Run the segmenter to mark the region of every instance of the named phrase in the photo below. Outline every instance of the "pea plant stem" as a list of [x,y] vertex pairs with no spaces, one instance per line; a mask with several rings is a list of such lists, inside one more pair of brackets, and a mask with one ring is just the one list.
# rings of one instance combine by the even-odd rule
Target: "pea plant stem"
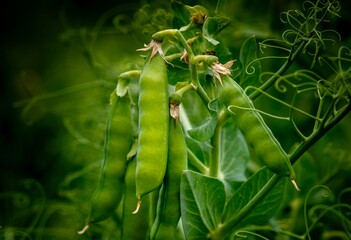
[[199,96],[206,106],[208,106],[208,104],[210,101],[210,99],[205,91],[199,83],[198,75],[197,70],[197,66],[190,63],[189,62],[189,66],[191,75],[191,83],[194,87],[194,88]]
[[334,118],[325,124],[324,127],[319,128],[318,131],[316,131],[304,142],[299,145],[295,151],[291,154],[290,159],[291,163],[294,164],[302,155],[322,137],[331,129],[343,119],[351,110],[351,103],[349,103],[345,109],[338,115]]
[[260,90],[261,91],[256,91],[252,93],[249,97],[253,100],[254,100],[260,96],[262,92],[266,91],[267,89],[271,87],[274,83],[281,75],[285,73],[294,62],[308,43],[307,39],[306,41],[302,41],[296,50],[295,52],[294,50],[294,46],[296,45],[293,45],[290,51],[290,53],[285,62],[279,69],[276,73],[271,76],[265,83],[261,85]]
[[175,35],[179,41],[185,49],[187,54],[189,58],[189,67],[191,78],[191,84],[194,86],[197,93],[200,97],[206,106],[210,102],[210,98],[207,95],[205,91],[199,83],[197,68],[196,64],[194,64],[194,55],[192,50],[188,43],[180,31],[176,30]]
[[176,29],[169,29],[161,31],[160,31],[156,33],[151,37],[156,40],[161,41],[166,37],[173,37],[177,38],[180,43],[184,48],[189,59],[189,67],[191,79],[191,83],[199,96],[202,100],[206,106],[210,102],[210,98],[207,95],[205,91],[199,83],[199,81],[196,62],[194,62],[194,54],[190,46],[180,31]]
[[120,74],[118,78],[128,79],[128,80],[133,77],[140,77],[141,71],[142,70],[129,70],[131,71],[124,72]]
[[207,166],[199,160],[195,154],[188,148],[187,151],[188,159],[191,164],[198,170],[202,173],[202,174],[207,175],[209,174],[209,170]]
[[221,137],[222,127],[225,121],[227,120],[228,116],[228,111],[221,111],[217,119],[217,122],[214,134],[212,138],[211,139],[211,143],[212,147],[211,152],[209,166],[209,176],[214,177],[218,177],[220,162],[221,142]]
[[172,62],[174,60],[181,58],[183,54],[181,53],[176,53],[174,54],[170,54],[172,55],[165,56],[166,61],[168,62]]
[[210,158],[209,167],[209,175],[212,177],[218,177],[218,172],[219,166],[220,156],[221,130],[221,126],[220,126],[217,124],[214,134],[214,135],[211,140],[211,144],[212,146]]
[[188,84],[181,88],[176,91],[175,94],[177,94],[181,96],[186,92],[190,90],[196,89],[195,88],[195,86],[190,83],[191,84]]

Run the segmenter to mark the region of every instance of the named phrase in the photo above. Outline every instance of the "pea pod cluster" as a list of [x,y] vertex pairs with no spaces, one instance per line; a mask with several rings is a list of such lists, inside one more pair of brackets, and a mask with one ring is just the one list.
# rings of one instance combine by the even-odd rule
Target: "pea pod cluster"
[[223,84],[220,88],[219,99],[229,110],[235,117],[237,121],[237,125],[244,135],[246,140],[253,148],[258,158],[272,171],[278,175],[283,176],[289,176],[296,189],[299,190],[295,181],[296,174],[292,166],[286,153],[283,149],[278,141],[274,136],[272,132],[265,122],[260,114],[256,111],[252,102],[241,87],[232,79],[227,75],[223,75]]
[[152,55],[151,52],[147,58],[139,80],[139,98],[138,102],[139,112],[139,120],[138,129],[139,127],[137,160],[135,182],[136,180],[136,196],[139,201],[137,208],[135,214],[140,206],[141,197],[159,187],[162,183],[166,172],[168,148],[169,118],[168,81],[167,74],[167,67],[165,61],[160,54]]
[[101,166],[99,182],[97,187],[92,197],[90,211],[86,221],[86,225],[83,230],[78,233],[83,234],[91,224],[102,221],[110,217],[120,203],[123,196],[124,176],[126,171],[127,155],[133,142],[134,134],[131,109],[128,94],[122,97],[118,97],[116,95],[111,98],[111,104],[108,115],[105,132],[104,149],[104,157]]

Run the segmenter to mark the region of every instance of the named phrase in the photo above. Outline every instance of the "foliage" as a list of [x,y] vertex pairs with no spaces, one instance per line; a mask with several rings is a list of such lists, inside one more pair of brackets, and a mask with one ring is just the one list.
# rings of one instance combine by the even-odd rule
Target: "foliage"
[[[229,13],[239,11],[233,2],[218,0],[217,5],[203,0],[200,5],[172,1],[168,4],[156,2],[138,6],[132,18],[114,8],[105,13],[91,29],[66,29],[61,35],[61,41],[74,45],[82,39],[82,46],[93,80],[80,82],[59,90],[37,95],[15,103],[14,108],[20,109],[23,121],[33,126],[54,120],[61,122],[62,128],[49,147],[59,152],[54,160],[62,163],[59,181],[53,191],[54,197],[47,196],[44,180],[25,179],[15,186],[7,186],[8,176],[1,176],[5,179],[0,198],[3,214],[0,219],[0,237],[6,239],[44,239],[48,238],[91,239],[120,239],[157,237],[157,230],[164,219],[157,216],[171,199],[166,197],[169,168],[162,184],[143,196],[138,206],[134,183],[138,180],[138,153],[145,144],[137,144],[140,131],[138,124],[141,112],[139,102],[140,87],[139,78],[150,58],[155,54],[166,62],[170,100],[170,116],[182,127],[186,146],[188,166],[182,171],[178,186],[181,216],[178,225],[173,226],[177,233],[169,239],[335,239],[350,239],[350,189],[347,184],[351,167],[351,160],[346,148],[350,130],[347,124],[351,107],[351,50],[342,36],[333,27],[333,23],[343,18],[342,12],[343,6],[337,1],[328,0],[304,1],[298,10],[287,9],[280,14],[281,34],[273,26],[264,34],[253,36],[239,35],[240,45],[231,41],[237,34],[232,23],[239,20]],[[97,223],[90,223],[82,230],[100,174],[100,165],[109,137],[105,137],[105,129],[110,92],[113,98],[127,96],[133,116],[131,125],[136,126],[135,141],[125,158],[124,183],[117,191],[124,194],[121,202],[108,219]],[[253,111],[261,115],[293,165],[297,175],[295,179],[302,192],[296,191],[286,177],[275,173],[263,163],[245,133],[232,110],[241,104],[226,106],[220,100],[224,76],[229,76],[239,84],[254,106],[239,112]],[[130,37],[151,43],[141,49],[139,43],[130,45],[141,51],[137,53],[120,52],[120,60],[108,54],[110,45],[126,46]],[[161,172],[156,168],[149,171],[150,175]],[[145,57],[150,51],[145,64],[139,54]],[[110,32],[118,36],[103,37]],[[132,215],[133,205],[137,208]],[[257,142],[261,138],[257,132]]]

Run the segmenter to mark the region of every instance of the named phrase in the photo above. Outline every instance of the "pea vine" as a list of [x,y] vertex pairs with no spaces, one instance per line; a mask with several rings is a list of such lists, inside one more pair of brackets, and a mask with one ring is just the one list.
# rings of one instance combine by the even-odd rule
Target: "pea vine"
[[[266,233],[286,235],[294,239],[312,239],[311,235],[325,216],[333,215],[337,217],[342,226],[343,236],[351,238],[349,211],[351,207],[343,198],[351,192],[349,188],[343,190],[335,201],[332,191],[324,184],[305,189],[297,168],[293,169],[291,165],[303,164],[307,151],[349,114],[351,107],[351,49],[346,46],[338,46],[337,53],[330,53],[329,49],[339,44],[341,37],[334,29],[325,29],[331,19],[340,17],[341,4],[335,0],[304,1],[301,10],[289,10],[281,13],[280,18],[286,29],[279,38],[265,39],[257,43],[256,36],[249,37],[241,46],[239,56],[233,56],[228,47],[224,45],[221,34],[230,24],[230,19],[223,15],[227,1],[219,0],[213,13],[203,6],[188,6],[174,0],[170,8],[174,15],[172,21],[166,11],[159,9],[150,22],[143,22],[150,11],[150,6],[141,8],[123,29],[128,32],[130,28],[138,29],[152,40],[138,51],[146,62],[140,67],[132,66],[117,77],[117,86],[102,79],[35,97],[15,104],[16,107],[23,107],[22,117],[31,123],[28,115],[38,103],[98,87],[114,91],[110,99],[117,102],[123,100],[132,120],[136,138],[126,157],[125,168],[119,177],[124,185],[119,190],[121,203],[114,218],[120,227],[118,234],[122,240],[140,233],[140,239],[151,237],[155,240],[164,227],[174,235],[169,239],[241,239],[251,237],[267,240]],[[146,136],[140,142],[141,130],[140,120],[149,109],[141,109],[140,99],[144,97],[139,80],[157,79],[150,75],[162,72],[167,78],[169,100],[169,111],[164,116],[173,126],[184,147],[180,152],[187,161],[187,167],[178,172],[180,181],[173,190],[179,192],[175,201],[180,209],[170,209],[179,217],[171,222],[180,223],[169,226],[164,213],[173,199],[167,198],[170,170],[165,168],[165,174],[158,179],[161,183],[144,191],[148,175],[138,176],[138,170],[148,171],[147,165],[140,164],[139,153],[150,154],[150,149],[140,149],[151,141]],[[281,196],[294,195],[298,198],[296,209],[303,209],[305,234],[297,234],[289,229],[283,229],[280,223],[275,224],[267,223],[277,214],[279,207],[289,201]],[[93,49],[107,19],[117,14],[119,9],[113,9],[101,18],[93,29],[90,43],[86,47],[90,53],[92,67],[99,72],[94,61]],[[69,133],[80,143],[109,154],[109,150],[94,143],[80,134],[66,118],[64,124]],[[93,163],[67,177],[61,185],[64,189],[71,183],[97,168],[97,164]],[[291,143],[283,140],[271,120],[288,125],[288,132],[295,136]],[[167,64],[167,74],[165,67],[156,71],[148,68],[154,59]],[[96,230],[92,220],[78,233],[83,235]],[[331,204],[311,202],[316,193],[330,200]],[[118,14],[113,23],[120,28],[126,16]],[[154,128],[148,128],[150,137],[158,135],[166,139],[164,131],[156,133]],[[51,212],[42,215],[41,226],[45,224]],[[65,38],[75,36],[76,31],[67,31]],[[142,193],[135,197],[135,183]],[[166,166],[167,162],[153,164],[160,167]],[[109,136],[110,122],[106,128],[106,136]],[[105,146],[109,145],[109,137],[105,137]],[[171,152],[177,153],[173,142]],[[287,184],[287,176],[294,185]],[[163,142],[164,146],[155,147],[169,147],[167,142]],[[161,126],[168,129],[168,122]],[[40,220],[35,218],[33,226]],[[146,70],[151,77],[145,77]],[[271,149],[278,150],[272,154]],[[31,228],[25,234],[30,234]]]

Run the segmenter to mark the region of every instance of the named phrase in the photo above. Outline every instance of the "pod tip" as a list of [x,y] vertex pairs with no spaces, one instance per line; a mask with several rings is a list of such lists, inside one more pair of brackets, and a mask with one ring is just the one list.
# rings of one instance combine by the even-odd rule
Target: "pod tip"
[[291,181],[296,190],[300,192],[301,191],[298,186],[295,180],[293,179],[291,179]]
[[84,226],[82,230],[78,231],[79,236],[80,235],[84,234],[89,227],[89,224],[88,224]]
[[136,209],[131,213],[134,214],[138,213],[139,210],[141,205],[141,201],[139,198],[137,204]]

